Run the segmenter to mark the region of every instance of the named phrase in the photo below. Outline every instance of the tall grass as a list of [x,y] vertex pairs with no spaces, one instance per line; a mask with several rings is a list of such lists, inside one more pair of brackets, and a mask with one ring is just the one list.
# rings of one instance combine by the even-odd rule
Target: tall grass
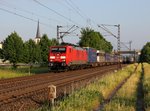
[[5,69],[0,69],[0,79],[9,78],[19,77],[24,76],[31,75],[31,74],[19,72],[17,71],[7,69],[3,70]]
[[22,66],[20,67],[16,68],[18,69],[13,69],[10,67],[0,67],[0,79],[7,78],[11,78],[23,76],[27,76],[35,74],[46,73],[48,73],[49,72],[48,67],[34,67],[30,68],[29,66]]
[[94,105],[102,102],[103,98],[100,92],[96,91],[97,90],[93,91],[89,90],[85,88],[86,89],[83,89],[79,91],[75,92],[72,94],[62,102],[60,102],[60,106],[58,107],[56,107],[52,110],[57,111],[90,111],[93,107]]
[[31,68],[29,67],[31,66],[21,66],[17,67],[16,69],[14,69],[11,67],[0,67],[0,69],[6,70],[10,70],[23,73],[30,73],[34,74],[45,73],[49,72],[48,67],[45,67],[35,66]]
[[146,111],[150,111],[150,64],[148,64],[144,63],[144,95],[145,107]]
[[112,99],[110,103],[106,105],[104,111],[136,111],[136,107],[137,95],[137,87],[138,87],[137,85],[139,81],[139,79],[141,75],[141,65],[139,65],[135,74],[133,74],[123,86],[116,94]]
[[[122,70],[115,73],[109,74],[108,75],[103,77],[102,79],[98,80],[84,88],[78,91],[76,91],[57,104],[52,110],[53,111],[90,111],[97,108],[102,102],[109,94],[118,84],[128,76],[129,76],[131,72],[133,72],[135,66],[134,65],[130,65]],[[41,108],[36,111],[49,111],[49,109],[45,107]]]
[[128,76],[129,76],[131,72],[133,72],[135,66],[134,65],[130,65],[126,67],[126,68],[115,73],[109,74],[108,76],[104,76],[103,78],[93,84],[89,85],[88,88],[88,89],[92,90],[96,90],[95,89],[102,93],[102,94],[104,97],[106,99],[110,93],[111,92],[116,88],[116,86]]

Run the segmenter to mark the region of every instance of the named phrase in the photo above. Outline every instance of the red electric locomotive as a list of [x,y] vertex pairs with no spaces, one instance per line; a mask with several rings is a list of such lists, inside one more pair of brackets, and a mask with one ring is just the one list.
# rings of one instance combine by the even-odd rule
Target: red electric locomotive
[[49,64],[50,70],[68,69],[73,69],[79,67],[85,66],[87,64],[88,58],[86,49],[80,47],[68,45],[63,46],[63,45],[61,46],[54,46],[50,47],[49,58]]

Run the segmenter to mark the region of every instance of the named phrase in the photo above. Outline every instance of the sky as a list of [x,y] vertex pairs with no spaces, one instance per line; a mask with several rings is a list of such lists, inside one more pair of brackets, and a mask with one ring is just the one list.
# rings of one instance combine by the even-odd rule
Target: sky
[[[40,31],[41,35],[47,34],[49,38],[56,38],[57,31],[56,29],[57,25],[62,26],[62,28],[60,28],[60,32],[64,32],[74,26],[72,30],[76,30],[70,34],[64,37],[64,41],[76,44],[79,40],[81,34],[80,33],[81,28],[89,27],[97,31],[98,31],[104,35],[105,39],[111,42],[115,50],[117,46],[117,41],[115,37],[111,36],[106,32],[97,26],[98,25],[103,24],[116,25],[120,24],[120,33],[121,41],[127,46],[129,46],[128,42],[132,40],[132,48],[137,50],[142,48],[146,43],[146,42],[150,42],[150,0],[0,0],[0,41],[5,40],[8,35],[15,31],[21,36],[24,41],[31,39],[29,38],[34,39],[36,35],[37,25],[38,19],[40,23]],[[107,26],[105,27],[115,35],[117,35],[118,31],[117,27],[111,26]],[[128,50],[122,44],[121,46],[121,50]]]

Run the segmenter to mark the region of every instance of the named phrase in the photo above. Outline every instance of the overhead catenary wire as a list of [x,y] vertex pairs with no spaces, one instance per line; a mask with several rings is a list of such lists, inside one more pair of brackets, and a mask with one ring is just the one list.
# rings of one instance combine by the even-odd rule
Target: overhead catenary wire
[[[77,21],[71,20],[71,19],[56,11],[42,3],[38,0],[32,0],[41,6],[48,9],[49,10],[54,13],[68,21],[81,27],[83,27],[83,26],[76,22]],[[92,19],[84,14],[85,18],[88,18],[91,20]],[[81,11],[77,5],[76,8],[80,11],[79,14]],[[70,3],[74,4],[71,0],[70,1]],[[97,25],[94,21],[95,20],[92,20],[94,24],[95,23]],[[82,14],[81,13],[81,15],[82,15]],[[88,20],[89,19],[87,19],[87,20]]]
[[[72,5],[73,6],[74,6],[81,15],[85,18],[86,18],[87,24],[88,24],[93,27],[93,26],[94,25],[97,27],[98,22],[97,24],[95,20],[94,20],[81,10],[78,5],[73,2],[72,0],[68,0]],[[90,23],[93,23],[93,25],[92,24]],[[87,25],[87,27],[88,27],[88,26]]]
[[57,22],[61,22],[61,21],[48,17],[35,13],[31,11],[29,11],[20,7],[17,6],[16,8],[16,6],[11,4],[6,1],[3,2],[5,3],[0,3],[1,5],[11,9],[13,9],[17,11],[23,12],[34,16],[42,18],[47,20],[51,20]]
[[75,12],[84,20],[87,18],[83,16],[71,3],[66,0],[65,0],[66,4],[70,6],[74,11]]
[[37,0],[33,0],[34,2],[47,9],[58,15],[63,18],[70,22],[72,22],[73,24],[77,24],[80,25],[78,23],[72,20],[60,13],[50,8],[44,4],[40,2]]
[[79,7],[80,6],[78,6],[71,0],[68,1],[73,5],[71,6],[74,6],[80,14],[83,14],[81,15],[85,17],[83,18],[90,18],[87,16],[88,15],[84,13]]
[[90,17],[88,17],[90,16],[85,13],[83,13],[85,12],[81,10],[78,5],[71,0],[65,0],[69,2],[69,3],[73,8],[76,12],[76,14],[77,12],[79,16],[80,16],[86,21],[87,25],[86,27],[93,28],[94,30],[95,27],[93,26],[97,26],[97,23]]
[[[129,50],[131,50],[131,45],[132,41],[128,41],[130,42],[121,42],[121,44],[122,44]],[[125,45],[128,44],[129,44],[129,46]]]
[[[21,8],[23,7],[19,8],[21,7],[16,7],[16,6],[12,4],[8,4],[10,3],[4,0],[1,0],[0,2],[6,5],[6,4],[10,6],[7,6],[7,8],[11,8],[12,6],[12,9],[24,12],[30,14],[34,16],[37,16],[39,20],[39,18],[41,18],[49,20],[51,20],[61,23],[59,22],[63,22],[61,21],[47,17],[33,12],[26,9]],[[77,5],[78,4],[76,4],[71,0],[67,0],[69,1],[66,0],[68,4],[71,8],[72,6],[72,10],[73,8],[77,14],[78,13],[81,17],[82,15],[83,20],[85,18],[90,18],[84,13],[83,12]],[[37,0],[33,0],[33,1],[46,8],[50,10],[60,16],[61,16],[68,21],[78,25],[78,26],[82,27],[84,26],[80,25],[76,22],[67,17],[60,13],[50,8]],[[92,19],[89,20],[94,21]]]
[[[0,8],[0,10],[6,12],[20,17],[34,22],[38,22],[39,21],[25,16],[12,11],[2,8]],[[49,25],[45,23],[39,22],[41,24],[48,27],[55,27],[50,25]]]
[[62,35],[60,37],[63,43],[63,38],[68,32],[69,34],[69,31],[76,25],[74,25],[70,28]]
[[123,42],[119,42],[127,49],[130,50],[130,48],[126,46]]
[[90,21],[88,20],[92,21],[90,22],[97,26],[97,23],[94,21],[96,20],[94,20],[81,10],[78,5],[73,2],[72,0],[68,0],[72,5],[73,6],[77,9],[77,10],[83,17],[87,19],[86,21]]
[[94,20],[81,10],[78,5],[73,2],[72,0],[68,0],[72,5],[73,6],[77,9],[77,10],[86,20],[88,22],[92,23],[97,26],[97,24],[95,20]]
[[98,27],[99,27],[107,32],[116,38],[119,38],[111,32],[104,26],[98,25]]

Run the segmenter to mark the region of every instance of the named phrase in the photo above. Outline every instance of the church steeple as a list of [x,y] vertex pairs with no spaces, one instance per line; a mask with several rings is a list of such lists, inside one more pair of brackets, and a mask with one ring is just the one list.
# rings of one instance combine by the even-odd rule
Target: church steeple
[[38,43],[39,43],[41,38],[39,25],[39,21],[38,19],[37,30],[35,40],[36,45]]
[[41,37],[40,34],[39,23],[39,19],[38,22],[37,29],[36,38],[40,38]]

